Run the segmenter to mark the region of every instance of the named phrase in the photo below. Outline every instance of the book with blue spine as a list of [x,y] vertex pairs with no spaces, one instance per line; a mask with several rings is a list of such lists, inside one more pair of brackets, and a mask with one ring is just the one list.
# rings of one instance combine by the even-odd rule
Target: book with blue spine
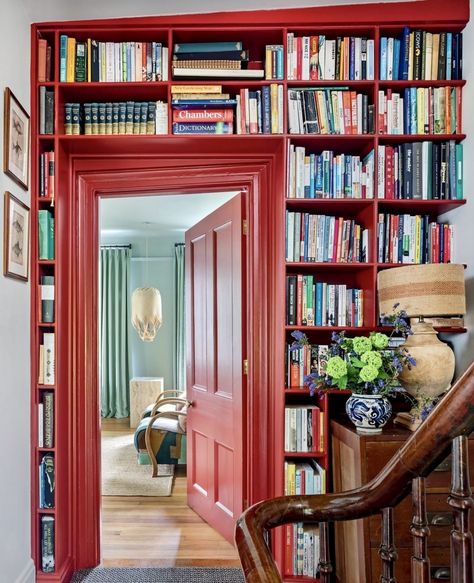
[[60,68],[59,66],[60,79],[59,77],[60,82],[66,82],[66,71],[67,49],[67,35],[60,35]]
[[240,41],[221,41],[219,42],[215,42],[175,43],[174,48],[174,54],[197,52],[204,53],[222,51],[243,51],[243,43]]
[[452,76],[452,55],[453,57],[452,48],[453,35],[451,32],[447,32],[446,37],[446,80],[451,80]]
[[381,37],[380,40],[380,80],[387,80],[387,37]]
[[39,469],[39,507],[44,508],[51,509],[55,507],[55,477],[54,456],[47,454],[42,457]]
[[460,143],[455,145],[456,163],[456,199],[461,200],[463,199],[463,144]]
[[399,74],[400,66],[400,56],[401,44],[400,40],[395,38],[394,40],[393,53],[393,57],[392,80],[400,80]]
[[225,122],[201,123],[185,123],[175,122],[172,126],[173,134],[233,134],[233,124]]
[[173,99],[171,103],[174,108],[184,108],[189,109],[194,108],[198,109],[205,108],[216,108],[236,106],[238,101],[234,99]]
[[311,153],[309,159],[310,157],[310,175],[309,194],[309,198],[315,198],[315,163],[316,155],[313,153]]
[[399,74],[398,79],[403,80],[408,80],[409,60],[410,31],[410,27],[404,27],[401,35],[400,44],[400,55]]

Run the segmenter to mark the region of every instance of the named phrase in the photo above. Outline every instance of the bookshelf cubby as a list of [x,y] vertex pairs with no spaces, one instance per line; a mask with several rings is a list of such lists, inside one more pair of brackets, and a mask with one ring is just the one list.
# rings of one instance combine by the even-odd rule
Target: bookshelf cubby
[[[211,143],[226,144],[230,153],[234,142],[242,152],[247,144],[258,144],[262,151],[270,144],[279,144],[287,162],[289,145],[304,147],[308,156],[330,150],[336,155],[348,154],[362,158],[374,151],[374,198],[288,198],[287,183],[276,184],[274,198],[280,222],[275,229],[283,237],[286,211],[324,215],[353,219],[369,232],[368,258],[365,262],[332,263],[286,262],[284,257],[277,257],[274,284],[280,295],[280,354],[274,357],[275,376],[281,384],[274,388],[275,434],[275,484],[268,496],[283,494],[284,488],[284,462],[290,460],[299,462],[314,458],[326,471],[328,492],[331,488],[331,459],[329,425],[333,404],[338,399],[330,392],[321,397],[311,397],[304,387],[284,387],[285,345],[292,341],[291,332],[300,328],[307,334],[311,343],[329,344],[332,331],[347,329],[349,334],[366,334],[380,328],[376,305],[378,271],[396,265],[377,262],[377,221],[380,213],[429,215],[432,220],[465,204],[466,199],[417,200],[377,199],[378,146],[426,141],[462,143],[465,137],[460,124],[454,134],[383,134],[378,115],[378,91],[403,93],[409,87],[453,87],[462,94],[465,80],[380,80],[380,37],[386,36],[400,37],[405,23],[412,29],[461,32],[466,22],[460,16],[454,22],[447,8],[437,8],[430,22],[413,8],[403,8],[410,17],[396,16],[390,5],[378,15],[365,7],[365,23],[344,7],[330,10],[319,27],[317,20],[271,21],[265,26],[262,13],[257,21],[239,19],[233,26],[211,19],[208,24],[190,25],[191,21],[147,19],[80,23],[36,24],[32,31],[32,63],[37,64],[36,41],[42,37],[51,47],[51,81],[38,82],[36,67],[32,65],[32,174],[33,178],[32,219],[32,317],[35,328],[32,337],[32,541],[38,581],[63,581],[74,565],[67,536],[74,527],[69,498],[72,475],[68,457],[71,440],[72,399],[67,387],[70,377],[69,363],[57,359],[55,385],[38,384],[38,354],[44,334],[54,332],[56,346],[71,342],[65,324],[67,317],[67,301],[61,294],[62,263],[68,251],[57,239],[68,240],[64,225],[65,215],[71,209],[67,191],[62,187],[67,171],[64,152],[89,150],[93,153],[122,153],[123,144],[132,144],[135,154],[147,153],[151,146],[158,145],[164,151],[167,143],[191,144],[197,152]],[[218,85],[233,98],[243,89],[256,92],[273,83],[283,86],[283,134],[242,134],[210,135],[172,136],[172,85]],[[60,39],[62,34],[84,42],[89,38],[102,42],[159,42],[168,48],[168,81],[60,82]],[[173,78],[172,61],[175,43],[241,41],[253,61],[265,63],[265,45],[282,45],[284,49],[284,78],[277,80]],[[365,94],[374,108],[374,132],[361,134],[289,134],[287,90],[307,88],[326,91],[347,87],[349,91]],[[301,80],[288,78],[287,33],[296,37],[324,35],[332,40],[342,37],[364,37],[374,42],[374,79]],[[317,280],[363,289],[363,325],[359,328],[286,325],[285,316],[285,276],[297,274],[312,275]],[[64,107],[66,103],[156,101],[168,103],[168,135],[67,135],[64,130]],[[324,451],[304,453],[284,451],[284,406],[317,404],[324,414]],[[55,509],[39,509],[38,463],[45,452],[54,454],[56,478]],[[55,259],[38,260],[38,210],[50,210],[54,213],[57,237]],[[50,449],[38,445],[38,406],[47,391],[54,393],[54,444]],[[41,568],[41,517],[46,515],[55,518],[55,571],[46,574]],[[42,275],[55,276],[56,302],[54,323],[41,322],[39,282]],[[39,196],[40,154],[55,153],[55,196]],[[45,87],[54,94],[53,134],[39,134],[39,87]],[[287,572],[284,537],[278,532],[273,540],[275,554],[283,572]],[[305,576],[285,575],[284,581],[314,581]],[[444,328],[445,333],[464,332],[464,328]],[[279,239],[278,249],[284,251],[284,240]]]

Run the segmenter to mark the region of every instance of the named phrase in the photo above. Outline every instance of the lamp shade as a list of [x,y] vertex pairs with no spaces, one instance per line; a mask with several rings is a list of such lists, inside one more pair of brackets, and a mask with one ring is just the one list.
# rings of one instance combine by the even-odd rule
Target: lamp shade
[[135,288],[132,294],[132,325],[137,331],[141,340],[147,342],[152,342],[158,329],[162,323],[162,309],[161,296],[158,289],[151,287]]
[[408,316],[413,317],[425,316],[425,317],[462,315],[466,314],[465,293],[464,268],[462,264],[420,264],[387,269],[378,273],[378,288],[379,314],[388,314],[393,313],[395,303],[399,304],[398,309],[405,310]]

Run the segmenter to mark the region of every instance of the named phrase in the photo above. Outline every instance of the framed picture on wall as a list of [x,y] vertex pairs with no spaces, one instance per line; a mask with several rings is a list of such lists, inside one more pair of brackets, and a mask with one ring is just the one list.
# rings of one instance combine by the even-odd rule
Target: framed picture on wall
[[4,275],[10,277],[26,281],[28,280],[29,253],[29,208],[9,192],[5,192],[4,209]]
[[30,144],[30,119],[28,114],[15,97],[9,88],[7,87],[4,94],[4,172],[25,189],[28,189],[29,154]]

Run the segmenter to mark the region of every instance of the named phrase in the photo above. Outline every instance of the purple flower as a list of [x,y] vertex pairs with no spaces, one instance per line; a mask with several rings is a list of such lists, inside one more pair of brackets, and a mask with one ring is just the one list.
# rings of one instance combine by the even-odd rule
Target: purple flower
[[295,338],[296,341],[300,341],[304,339],[305,338],[305,334],[301,331],[300,330],[296,330],[291,333],[291,335],[294,339]]

